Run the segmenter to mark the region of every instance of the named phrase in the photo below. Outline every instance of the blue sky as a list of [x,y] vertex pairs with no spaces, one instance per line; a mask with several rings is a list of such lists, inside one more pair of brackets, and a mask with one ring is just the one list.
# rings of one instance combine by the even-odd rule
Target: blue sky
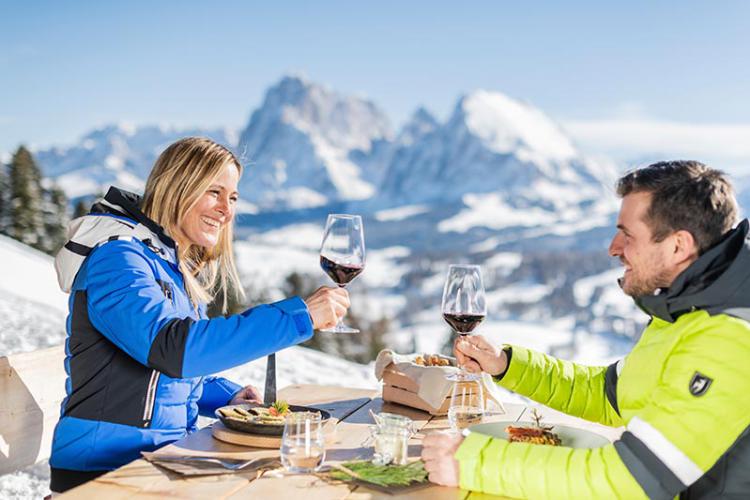
[[[94,127],[118,121],[206,126],[242,126],[262,99],[264,90],[286,73],[297,72],[340,91],[368,96],[383,108],[398,126],[420,103],[445,118],[461,94],[477,88],[497,90],[532,103],[572,129],[578,141],[595,150],[602,141],[584,131],[597,131],[597,123],[626,120],[688,127],[697,137],[720,126],[732,133],[721,138],[730,146],[750,128],[750,2],[489,2],[248,2],[139,2],[0,2],[0,151],[8,151],[22,142],[38,146],[70,143]],[[738,146],[740,164],[750,152]],[[679,137],[664,150],[680,146]]]

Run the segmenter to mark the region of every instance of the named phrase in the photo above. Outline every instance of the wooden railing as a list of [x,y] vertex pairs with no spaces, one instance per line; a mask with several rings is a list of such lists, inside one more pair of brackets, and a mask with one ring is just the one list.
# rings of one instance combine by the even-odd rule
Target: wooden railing
[[49,458],[53,431],[59,417],[61,402],[65,396],[64,346],[60,345],[56,347],[0,358],[0,475],[18,470],[42,460]]

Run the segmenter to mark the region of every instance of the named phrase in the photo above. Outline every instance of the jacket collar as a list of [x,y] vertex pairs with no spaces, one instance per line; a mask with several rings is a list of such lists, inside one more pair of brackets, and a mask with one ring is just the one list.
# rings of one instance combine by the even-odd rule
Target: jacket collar
[[141,210],[140,206],[141,200],[141,196],[131,192],[111,186],[103,199],[105,203],[99,202],[93,205],[90,213],[94,214],[99,213],[108,213],[127,217],[132,219],[149,229],[165,245],[172,249],[176,249],[176,243],[166,232],[164,228],[146,216]]
[[637,305],[650,315],[672,323],[682,314],[698,309],[706,310],[711,314],[730,311],[734,316],[750,318],[750,261],[750,239],[747,234],[750,226],[746,218],[734,229],[728,232],[720,242],[703,254],[679,275],[668,288],[658,290],[655,295],[641,296],[634,299]]

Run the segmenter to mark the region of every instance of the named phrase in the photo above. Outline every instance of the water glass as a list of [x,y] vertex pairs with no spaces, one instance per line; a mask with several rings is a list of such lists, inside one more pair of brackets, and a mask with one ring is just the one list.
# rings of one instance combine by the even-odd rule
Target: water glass
[[322,463],[325,457],[325,445],[323,429],[320,412],[293,412],[286,416],[280,452],[282,464],[287,471],[295,473],[310,473],[316,471]]
[[461,432],[472,425],[481,423],[484,415],[484,397],[481,379],[460,379],[455,381],[452,389],[450,405],[448,411],[448,418],[450,426],[454,432]]

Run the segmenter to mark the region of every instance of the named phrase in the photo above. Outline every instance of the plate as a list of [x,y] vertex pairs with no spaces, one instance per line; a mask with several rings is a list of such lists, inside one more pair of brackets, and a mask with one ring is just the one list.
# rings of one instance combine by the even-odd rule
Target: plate
[[[560,437],[562,446],[574,448],[599,448],[604,446],[610,444],[609,440],[603,436],[591,431],[560,425],[550,424],[552,431]],[[504,429],[509,425],[523,427],[532,427],[533,423],[523,422],[502,421],[500,422],[482,423],[469,427],[469,431],[507,440],[508,436]]]
[[[215,411],[215,416],[228,428],[235,430],[252,434],[256,434],[274,436],[281,436],[283,433],[284,424],[261,424],[226,418],[219,411],[223,409],[240,408],[247,410],[259,407],[266,407],[266,405],[251,403],[234,405],[228,405],[220,408]],[[292,405],[289,405],[289,409],[293,412],[300,412],[307,411],[321,413],[321,421],[323,425],[331,418],[331,414],[324,410],[312,407]]]

